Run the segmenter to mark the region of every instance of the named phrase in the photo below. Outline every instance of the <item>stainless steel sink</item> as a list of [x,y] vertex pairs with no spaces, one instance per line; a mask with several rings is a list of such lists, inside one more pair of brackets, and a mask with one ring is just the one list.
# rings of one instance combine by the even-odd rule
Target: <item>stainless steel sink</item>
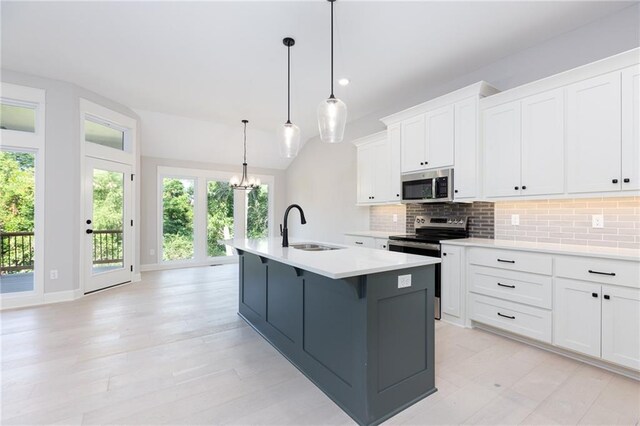
[[290,244],[290,247],[301,250],[308,251],[325,251],[342,249],[344,247],[336,247],[318,244],[316,243],[300,243],[298,244]]

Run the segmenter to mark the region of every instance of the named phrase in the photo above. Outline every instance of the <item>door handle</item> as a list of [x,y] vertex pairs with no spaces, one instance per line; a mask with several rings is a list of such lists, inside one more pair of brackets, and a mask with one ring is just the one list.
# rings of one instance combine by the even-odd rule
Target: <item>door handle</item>
[[92,234],[94,231],[91,229],[86,229],[86,233],[88,234]]

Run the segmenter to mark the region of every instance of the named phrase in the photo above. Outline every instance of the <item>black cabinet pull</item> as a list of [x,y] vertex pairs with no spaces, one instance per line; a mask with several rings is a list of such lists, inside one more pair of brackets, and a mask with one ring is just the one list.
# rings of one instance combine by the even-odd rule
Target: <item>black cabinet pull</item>
[[425,165],[428,165],[429,164],[428,161],[425,161]]
[[515,186],[514,189],[517,190],[520,188],[517,186]]
[[442,253],[443,256],[447,256],[447,253]]
[[612,183],[615,184],[619,183],[618,182],[618,179],[612,179]]
[[511,319],[515,319],[515,316],[510,316],[502,314],[499,311],[497,314],[502,317],[508,318]]
[[591,270],[588,270],[589,273],[601,275],[613,276],[617,275],[615,273],[611,272],[603,272]]
[[596,292],[592,293],[592,297],[597,298],[598,297],[598,293],[594,293]]
[[456,189],[455,188],[454,193],[458,193],[458,190]]
[[420,165],[424,165],[423,161],[422,163],[421,161]]
[[497,260],[498,262],[509,263],[513,264],[516,262],[513,260],[506,260],[498,258]]
[[364,242],[356,241],[355,244],[362,245],[363,243]]
[[628,178],[624,178],[623,181],[625,183],[629,183],[630,181],[630,179]]
[[396,197],[399,197],[400,195],[401,194],[396,194]]
[[498,281],[497,285],[503,287],[511,288],[515,288],[515,285],[511,285],[503,284],[499,282]]
[[91,229],[87,229],[86,232],[88,234],[92,234],[94,231]]
[[602,296],[604,297],[604,299],[608,300],[611,298],[609,297],[611,296],[607,295]]
[[523,185],[522,188],[522,190],[526,190],[527,187]]

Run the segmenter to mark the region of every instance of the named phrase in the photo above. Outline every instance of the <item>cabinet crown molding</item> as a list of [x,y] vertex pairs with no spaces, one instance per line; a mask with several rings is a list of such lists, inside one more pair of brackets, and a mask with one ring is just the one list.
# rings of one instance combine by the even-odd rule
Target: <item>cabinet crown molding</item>
[[499,90],[485,81],[480,81],[473,84],[422,103],[380,119],[385,125],[389,126],[409,118],[417,116],[447,105],[455,103],[474,96],[484,97],[492,95],[499,92]]
[[369,143],[383,141],[381,140],[386,140],[387,136],[387,131],[385,130],[376,133],[359,138],[352,141],[352,143],[356,146],[361,146]]

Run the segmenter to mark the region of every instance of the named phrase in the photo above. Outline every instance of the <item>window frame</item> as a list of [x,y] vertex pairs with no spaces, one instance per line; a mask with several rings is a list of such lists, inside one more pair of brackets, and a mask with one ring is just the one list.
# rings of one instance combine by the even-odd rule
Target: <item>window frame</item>
[[46,96],[45,90],[41,89],[0,82],[0,102],[29,104],[35,108],[36,112],[34,133],[7,129],[0,129],[1,142],[0,149],[8,151],[33,153],[35,157],[35,193],[34,232],[34,283],[33,290],[24,292],[0,294],[0,305],[1,309],[43,303],[45,298],[44,289],[45,270],[44,266],[45,254],[45,197],[45,143],[46,125],[45,118]]

